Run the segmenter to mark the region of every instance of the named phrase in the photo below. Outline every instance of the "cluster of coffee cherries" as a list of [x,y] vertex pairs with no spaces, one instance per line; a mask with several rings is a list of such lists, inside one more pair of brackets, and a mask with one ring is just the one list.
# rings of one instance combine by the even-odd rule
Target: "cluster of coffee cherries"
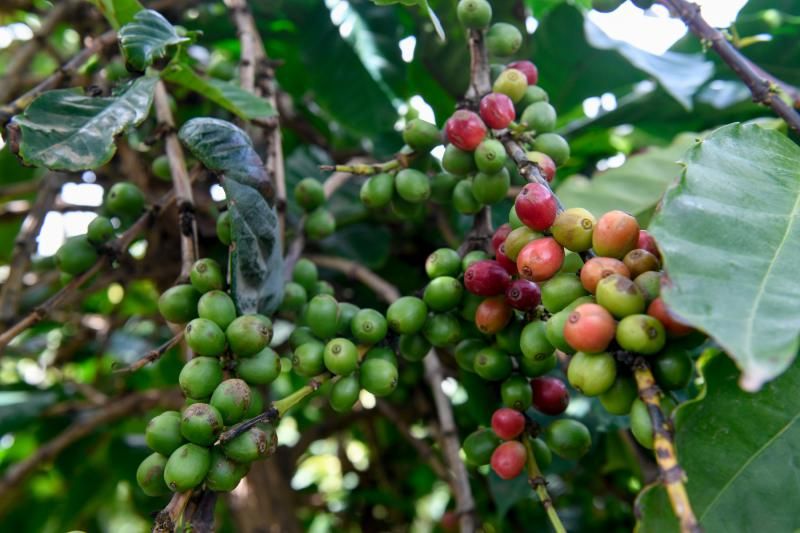
[[305,235],[312,240],[320,240],[333,234],[336,229],[336,221],[333,215],[324,205],[326,197],[322,183],[314,178],[304,178],[294,187],[294,196],[297,203],[306,213],[304,228]]
[[184,340],[196,356],[185,364],[179,375],[179,385],[186,398],[186,404],[182,411],[165,411],[148,422],[145,434],[146,443],[154,452],[142,462],[137,472],[137,479],[145,494],[156,496],[171,491],[182,492],[203,484],[213,491],[231,491],[247,472],[252,461],[269,457],[277,447],[277,438],[271,424],[259,424],[223,443],[217,442],[222,431],[263,412],[264,401],[256,386],[272,383],[281,372],[280,357],[269,346],[272,335],[272,324],[270,318],[257,314],[239,314],[232,298],[225,290],[225,279],[220,265],[212,259],[204,258],[194,263],[190,275],[190,283],[174,285],[161,295],[158,304],[162,316],[172,324],[184,324]]

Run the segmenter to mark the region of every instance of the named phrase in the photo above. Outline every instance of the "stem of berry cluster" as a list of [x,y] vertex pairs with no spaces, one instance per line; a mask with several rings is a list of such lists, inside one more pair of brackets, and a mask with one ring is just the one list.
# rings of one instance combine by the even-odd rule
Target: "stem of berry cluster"
[[553,502],[547,489],[547,483],[536,461],[535,456],[530,438],[527,435],[522,438],[526,449],[526,466],[529,485],[537,494],[545,510],[553,528],[558,533],[566,533],[566,530],[561,521],[554,507]]

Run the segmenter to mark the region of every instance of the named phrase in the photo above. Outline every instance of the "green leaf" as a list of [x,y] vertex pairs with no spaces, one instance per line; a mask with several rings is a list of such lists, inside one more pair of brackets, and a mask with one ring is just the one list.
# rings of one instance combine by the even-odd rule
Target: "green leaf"
[[[728,358],[719,355],[708,360],[702,369],[707,387],[698,399],[685,403],[676,412],[676,444],[680,461],[688,477],[687,491],[697,517],[706,531],[796,531],[800,525],[796,504],[800,499],[800,464],[797,460],[797,444],[800,440],[800,365],[796,365],[755,394],[744,393],[737,385],[737,369]],[[654,491],[639,498],[639,506],[642,511],[639,533],[678,531],[667,526],[674,521],[670,507],[664,504],[666,498]]]
[[754,125],[733,124],[719,129],[686,153],[686,169],[679,185],[666,193],[662,210],[653,221],[652,230],[665,256],[665,265],[672,283],[661,292],[673,311],[714,338],[742,370],[741,387],[753,392],[786,369],[798,352],[800,324],[800,286],[796,281],[797,264],[800,260],[800,229],[797,224],[800,211],[800,180],[797,169],[800,162],[800,148],[779,132]]
[[132,82],[119,95],[108,97],[89,97],[79,88],[49,91],[44,93],[31,103],[24,113],[13,118],[10,128],[12,138],[18,136],[17,154],[29,165],[46,167],[54,170],[77,171],[97,168],[109,161],[115,152],[114,136],[142,122],[149,113],[157,77],[141,77]]
[[226,194],[231,219],[234,244],[231,248],[232,293],[240,312],[272,314],[281,302],[283,291],[283,262],[277,215],[273,202],[274,193],[263,164],[246,133],[231,123],[213,118],[197,118],[189,121],[180,129],[179,137],[189,150],[205,167],[220,174],[220,180]]
[[637,217],[644,226],[653,210],[669,185],[675,181],[681,169],[677,162],[697,136],[689,133],[677,136],[670,146],[664,148],[652,147],[645,152],[631,157],[620,167],[596,173],[589,180],[585,176],[575,175],[567,178],[557,190],[557,194],[566,207],[582,207],[590,211],[598,217],[604,213],[619,208]]
[[266,118],[273,116],[277,113],[268,101],[244,90],[236,84],[214,79],[207,79],[200,76],[189,66],[182,63],[172,63],[163,71],[162,76],[165,80],[196,92],[238,116],[247,120]]
[[153,10],[143,10],[136,14],[133,21],[122,27],[119,32],[120,46],[127,63],[128,67],[138,72],[144,72],[155,60],[167,57],[169,47],[190,40],[177,34],[176,28],[159,13]]
[[93,2],[104,15],[114,29],[118,29],[122,26],[132,21],[137,13],[144,9],[138,0],[93,0]]

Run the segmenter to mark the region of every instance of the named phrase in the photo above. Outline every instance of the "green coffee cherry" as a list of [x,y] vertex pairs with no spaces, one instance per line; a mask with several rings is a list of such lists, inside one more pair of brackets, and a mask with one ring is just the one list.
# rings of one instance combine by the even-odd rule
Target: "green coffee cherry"
[[308,326],[297,326],[292,332],[289,337],[288,343],[292,350],[296,349],[299,346],[311,341],[318,341]]
[[422,360],[431,349],[431,345],[425,337],[421,334],[405,334],[399,336],[398,345],[398,351],[403,358],[409,361],[414,362]]
[[276,352],[268,347],[266,347],[251,357],[238,360],[236,370],[238,376],[250,384],[257,385],[265,385],[270,383],[276,379],[281,373],[281,363],[280,358]]
[[200,293],[205,293],[212,290],[219,290],[223,288],[225,282],[221,267],[217,262],[209,258],[204,258],[195,262],[190,272],[190,278],[192,286]]
[[513,368],[511,358],[508,354],[495,347],[488,347],[479,351],[475,359],[474,369],[477,374],[482,378],[489,381],[501,381],[505,379],[510,375]]
[[397,358],[393,350],[387,347],[380,347],[376,346],[371,348],[364,356],[364,361],[375,359],[380,359],[388,362],[397,367],[398,362]]
[[98,261],[98,255],[96,249],[89,241],[85,235],[80,235],[66,240],[60,247],[56,253],[55,257],[58,268],[64,273],[76,276],[90,269]]
[[556,313],[562,310],[575,300],[580,297],[588,295],[581,282],[579,277],[574,274],[565,273],[563,274],[558,274],[545,283],[541,285],[542,303],[547,310],[552,313]]
[[564,261],[560,270],[559,269],[559,273],[569,273],[576,274],[580,271],[584,264],[584,263],[580,256],[576,253],[569,251],[565,253]]
[[439,173],[432,177],[430,181],[431,189],[431,200],[437,203],[446,205],[452,203],[452,191],[459,180],[457,176],[447,173]]
[[154,175],[160,179],[166,181],[172,181],[172,174],[170,165],[168,157],[165,155],[160,155],[154,159],[151,165],[151,170]]
[[308,259],[302,258],[297,261],[292,272],[292,277],[293,281],[301,285],[306,291],[308,295],[316,294],[318,278],[318,271],[316,265]]
[[454,351],[454,356],[459,367],[468,372],[473,373],[475,372],[475,361],[479,352],[485,348],[487,348],[487,344],[483,341],[479,339],[464,339],[456,347]]
[[547,102],[536,102],[528,106],[524,111],[521,118],[521,123],[525,124],[527,130],[539,133],[546,133],[555,130],[557,114],[554,107]]
[[179,375],[179,384],[181,389],[186,397],[197,400],[209,397],[217,386],[222,380],[223,375],[221,366],[218,359],[209,357],[195,357],[185,364]]
[[148,447],[154,451],[165,456],[169,456],[174,451],[184,442],[180,429],[181,419],[181,415],[176,411],[165,411],[148,422],[145,432],[145,441]]
[[388,331],[388,323],[385,317],[379,312],[373,309],[361,309],[356,314],[350,324],[352,334],[360,343],[369,344],[374,344],[381,341],[386,335]]
[[523,356],[518,358],[520,372],[527,377],[531,378],[541,376],[546,374],[557,367],[558,360],[554,352],[549,354],[541,353],[534,357]]
[[425,265],[426,272],[431,279],[443,276],[448,276],[455,277],[460,273],[461,265],[461,259],[455,250],[448,248],[440,248],[430,254],[426,260]]
[[489,53],[494,56],[503,57],[509,57],[515,54],[519,49],[522,43],[522,34],[517,28],[510,24],[504,23],[495,23],[489,29],[486,36],[486,43]]
[[492,15],[492,8],[490,3],[485,0],[460,0],[457,6],[457,16],[460,22],[465,28],[472,29],[483,29],[487,28],[491,21]]
[[113,184],[106,197],[105,202],[105,206],[109,213],[122,217],[128,218],[137,216],[144,210],[145,197],[139,188],[131,183],[123,182]]
[[304,178],[295,186],[294,193],[295,199],[300,207],[307,212],[313,211],[325,202],[325,195],[323,186],[321,182],[313,178]]
[[463,449],[468,462],[475,466],[489,465],[492,454],[497,447],[503,442],[491,429],[482,428],[477,430],[469,435],[463,442]]
[[430,196],[430,183],[428,177],[418,170],[408,168],[398,172],[395,178],[395,188],[399,196],[406,201],[413,203],[419,203],[427,200]]
[[472,191],[472,184],[470,180],[462,180],[456,184],[453,190],[452,204],[456,211],[463,214],[470,215],[477,213],[482,208],[482,204],[476,199]]
[[323,355],[324,366],[332,373],[345,376],[350,374],[357,368],[359,356],[358,350],[353,342],[345,338],[336,338],[329,341],[324,348]]
[[210,468],[210,453],[209,449],[192,443],[188,443],[183,445],[170,455],[164,468],[164,480],[169,488],[175,492],[183,492],[198,486],[204,479]]
[[411,334],[416,333],[421,330],[425,322],[428,309],[423,300],[412,296],[406,296],[400,298],[391,304],[387,310],[386,316],[390,327],[395,331],[402,334]]
[[504,250],[507,257],[513,261],[515,261],[519,253],[525,245],[534,240],[543,236],[544,235],[531,229],[524,225],[512,230],[508,235],[504,243]]
[[262,395],[256,387],[250,387],[250,395],[251,399],[249,408],[248,409],[244,416],[245,419],[251,419],[264,412],[264,401]]
[[386,173],[381,173],[373,176],[367,179],[362,186],[360,190],[360,198],[363,204],[370,208],[379,208],[387,206],[391,201],[394,191],[394,177]]
[[575,420],[567,419],[559,419],[552,422],[545,431],[545,440],[549,448],[558,455],[563,458],[569,460],[577,460],[588,452],[591,447],[591,434],[585,425]]
[[349,335],[351,331],[351,323],[356,314],[358,313],[359,309],[356,305],[348,302],[339,302],[338,304],[337,335]]
[[232,242],[232,238],[231,219],[229,211],[223,211],[218,217],[216,223],[216,234],[219,241],[229,247]]
[[647,303],[648,304],[658,297],[660,294],[660,288],[662,275],[661,272],[649,271],[641,274],[635,278],[634,282],[644,296]]
[[325,346],[320,342],[315,340],[303,344],[299,346],[294,350],[292,360],[294,371],[299,375],[306,377],[313,377],[321,373],[325,370],[323,355]]
[[145,494],[152,497],[168,494],[170,491],[164,479],[164,472],[167,461],[167,457],[159,453],[153,453],[143,460],[137,469],[136,474],[137,481],[140,487]]
[[202,318],[196,318],[187,324],[185,328],[185,339],[189,347],[196,353],[203,356],[218,356],[225,350],[226,342],[226,336],[222,329],[215,323],[210,320]]
[[280,306],[280,310],[283,312],[300,312],[307,302],[308,297],[307,292],[303,286],[294,282],[290,282],[285,285],[283,299]]
[[386,396],[395,390],[398,382],[398,372],[397,367],[386,361],[381,359],[372,359],[363,362],[360,369],[360,381],[361,387],[374,395],[379,397]]
[[268,345],[272,337],[272,323],[270,319],[260,314],[253,314],[239,316],[229,325],[225,331],[228,343],[231,349],[237,356],[244,357],[248,357],[257,353]]
[[213,444],[223,427],[223,420],[221,415],[216,407],[205,403],[194,403],[186,408],[183,412],[181,419],[180,426],[181,433],[184,438],[190,442],[202,446],[208,446]]
[[505,406],[520,411],[524,411],[530,407],[532,402],[532,393],[530,383],[524,377],[516,375],[509,378],[502,383],[500,388],[502,401]]
[[664,328],[660,321],[655,318],[648,315],[640,314],[636,314],[625,317],[621,320],[617,326],[616,337],[617,343],[625,350],[636,353],[647,355],[651,355],[658,352],[663,348],[666,341],[666,336]]
[[448,172],[457,176],[465,176],[471,173],[477,169],[473,154],[469,152],[461,150],[452,144],[448,144],[443,155],[442,162],[442,167]]
[[657,382],[660,387],[665,390],[676,390],[684,388],[689,384],[693,373],[694,365],[687,351],[677,346],[668,346],[665,350],[654,357],[650,362],[652,371]]
[[425,153],[441,143],[441,134],[436,125],[418,118],[408,120],[404,129],[402,137],[405,143],[417,152],[421,153]]
[[353,407],[358,399],[361,388],[358,377],[354,374],[342,377],[331,387],[329,401],[332,408],[336,411],[341,413],[350,411]]
[[517,229],[523,227],[524,225],[517,215],[516,210],[513,204],[509,210],[508,222],[512,229]]
[[539,438],[534,438],[531,442],[533,449],[535,459],[540,469],[547,468],[552,462],[552,452],[545,442],[545,441]]
[[241,463],[249,463],[256,460],[265,458],[273,454],[277,448],[277,436],[272,425],[263,424],[259,426],[253,427],[223,445],[223,451],[226,456],[235,461]]
[[504,167],[507,157],[504,145],[499,141],[495,139],[486,139],[477,147],[474,153],[475,164],[480,171],[489,174],[495,174],[501,171]]
[[335,296],[335,291],[333,285],[327,281],[321,280],[317,282],[315,291],[313,295],[324,295]]
[[487,174],[483,172],[478,172],[474,177],[472,183],[472,193],[474,198],[482,204],[487,205],[494,204],[501,201],[505,198],[510,186],[510,176],[507,170],[504,168],[495,174]]
[[218,410],[222,417],[222,420],[226,426],[232,425],[242,420],[250,405],[250,388],[244,380],[240,379],[227,379],[219,384],[214,391],[211,397],[210,404]]
[[458,319],[455,315],[448,313],[430,314],[422,327],[422,332],[426,340],[432,345],[436,347],[443,347],[456,344],[461,338],[461,325]]
[[310,212],[307,216],[304,227],[305,232],[308,238],[315,241],[324,239],[334,233],[336,229],[336,222],[331,212],[323,207],[320,207]]
[[566,140],[558,134],[552,133],[542,133],[535,138],[533,147],[535,151],[542,152],[551,157],[558,167],[565,164],[569,158],[570,154],[570,149]]
[[190,284],[180,284],[167,289],[160,297],[158,303],[159,312],[167,321],[175,323],[186,323],[198,316],[198,305],[201,295]]
[[311,329],[315,336],[321,339],[328,339],[335,335],[338,328],[338,319],[339,307],[336,299],[328,295],[318,295],[311,299],[306,309],[305,320]]
[[525,94],[521,100],[514,105],[519,115],[530,105],[537,102],[545,102],[549,101],[549,97],[546,91],[537,85],[529,85],[526,90]]
[[616,362],[613,356],[606,352],[594,354],[589,354],[582,352],[578,352],[570,359],[567,375],[570,385],[587,396],[597,396],[609,390],[614,384],[616,377]]
[[494,92],[505,94],[514,102],[520,101],[524,96],[528,85],[526,75],[519,70],[511,68],[503,71],[495,81],[492,88]]
[[114,237],[114,227],[108,217],[98,216],[89,223],[86,236],[90,243],[96,245],[104,244]]
[[226,492],[233,491],[248,471],[248,465],[238,463],[226,457],[220,449],[215,447],[211,451],[210,467],[205,480],[207,487],[211,490],[221,492]]
[[212,321],[223,330],[229,326],[236,318],[236,310],[234,302],[228,294],[220,290],[213,290],[205,293],[201,296],[197,305],[197,310],[200,317]]
[[521,341],[522,331],[525,324],[523,321],[512,318],[512,319],[507,326],[495,335],[495,340],[497,347],[506,352],[513,355],[517,355],[521,353]]
[[633,402],[637,398],[638,392],[635,381],[629,376],[623,376],[617,375],[615,382],[610,388],[599,396],[600,401],[604,408],[610,413],[616,415],[624,415],[629,413]]
[[482,250],[474,250],[467,253],[462,259],[460,264],[462,272],[466,271],[473,263],[489,258],[488,254]]
[[581,252],[589,250],[592,246],[592,237],[594,228],[597,222],[596,218],[587,210],[580,208],[570,208],[559,214],[556,219],[551,228],[552,235],[560,244],[570,251]]
[[617,274],[612,274],[602,279],[598,282],[595,295],[597,303],[601,305],[617,318],[623,318],[630,315],[643,313],[645,309],[645,299],[639,288],[631,280],[624,276]]
[[431,280],[424,290],[423,299],[429,309],[439,312],[449,311],[454,308],[460,303],[463,293],[463,287],[460,281],[453,277],[449,276],[442,276]]

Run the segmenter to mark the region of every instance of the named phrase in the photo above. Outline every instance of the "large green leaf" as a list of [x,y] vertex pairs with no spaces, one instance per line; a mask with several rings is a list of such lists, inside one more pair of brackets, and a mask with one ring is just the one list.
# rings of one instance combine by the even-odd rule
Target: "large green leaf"
[[189,66],[182,63],[173,62],[162,72],[162,77],[166,80],[196,92],[200,94],[224,108],[242,118],[247,120],[273,117],[276,113],[270,102],[243,89],[236,84],[214,79],[207,79],[200,76]]
[[101,11],[112,26],[116,29],[132,21],[137,13],[143,9],[138,0],[93,0],[93,2]]
[[195,157],[206,167],[220,174],[221,183],[225,191],[231,218],[234,245],[231,246],[232,292],[239,311],[249,313],[258,312],[270,314],[276,310],[281,301],[283,292],[283,262],[277,215],[273,203],[273,194],[265,168],[246,133],[231,123],[213,118],[197,118],[189,121],[180,129],[179,137]]
[[697,135],[687,133],[677,136],[669,147],[662,148],[654,147],[641,154],[632,156],[621,167],[595,173],[590,181],[585,176],[577,175],[569,177],[557,190],[558,195],[566,207],[582,207],[589,210],[597,216],[615,209],[621,209],[638,217],[641,223],[645,224],[667,187],[677,179],[681,169],[677,162]]
[[[797,503],[800,499],[800,464],[797,460],[800,437],[800,365],[796,365],[755,394],[744,393],[737,385],[737,370],[729,359],[720,355],[707,362],[702,369],[706,382],[705,392],[698,399],[682,405],[676,412],[676,443],[680,462],[686,471],[688,478],[687,490],[696,515],[706,531],[796,531],[800,526],[800,515],[797,511]],[[677,530],[675,519],[662,488],[658,487],[643,493],[638,502],[641,520],[638,529],[639,533],[669,533]]]
[[166,57],[170,48],[189,39],[181,36],[177,33],[176,28],[159,13],[153,10],[142,10],[136,14],[133,21],[122,27],[119,31],[119,42],[128,67],[138,72],[142,72],[156,60]]
[[662,210],[653,221],[652,230],[665,256],[665,265],[672,282],[663,292],[664,299],[676,313],[713,337],[742,369],[741,386],[752,392],[787,369],[797,352],[800,327],[800,286],[796,281],[797,265],[800,260],[800,229],[797,224],[800,211],[800,148],[779,132],[754,125],[735,124],[720,128],[690,150],[685,157],[686,169],[679,185],[666,194]]
[[93,97],[85,95],[81,89],[65,89],[46,92],[33,101],[23,114],[14,117],[10,126],[12,137],[19,135],[10,145],[17,145],[17,153],[27,165],[42,166],[55,170],[76,171],[97,168],[110,160],[115,151],[114,137],[131,126],[140,124],[148,115],[152,102],[154,87],[159,78],[147,76],[136,79],[118,95],[109,97]]

